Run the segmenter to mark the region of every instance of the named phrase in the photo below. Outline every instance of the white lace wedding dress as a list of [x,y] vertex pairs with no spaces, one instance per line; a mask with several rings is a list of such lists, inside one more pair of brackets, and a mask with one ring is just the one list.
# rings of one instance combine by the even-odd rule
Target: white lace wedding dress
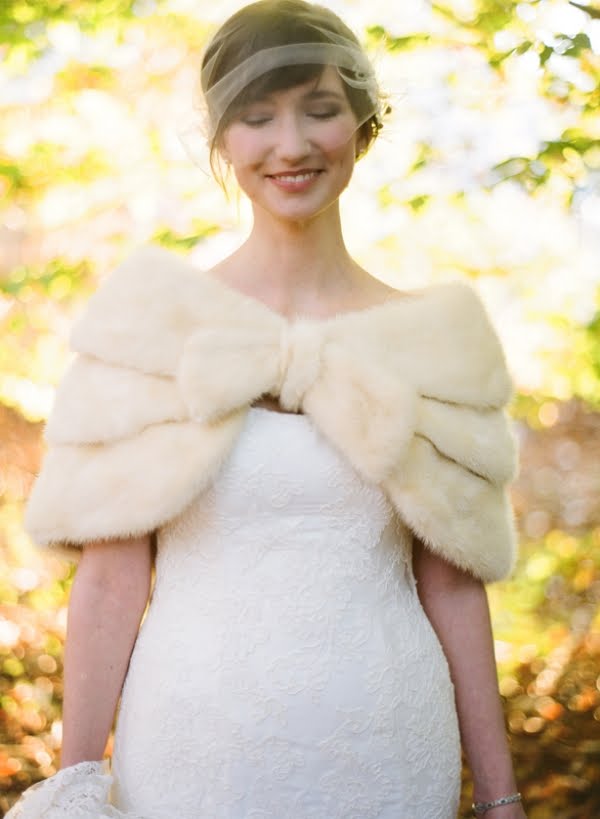
[[460,749],[454,698],[445,657],[418,600],[410,563],[410,542],[380,488],[366,483],[305,417],[251,407],[239,437],[213,486],[159,532],[155,590],[131,659],[118,717],[112,766],[112,807],[97,816],[134,815],[149,819],[456,819],[459,795]]
[[122,699],[113,758],[115,806],[160,819],[455,819],[459,782],[459,743],[453,694],[443,653],[417,598],[406,543],[398,533],[392,508],[378,487],[366,484],[314,427],[309,417],[252,407],[232,453],[212,488],[160,532],[155,591],[134,651]]

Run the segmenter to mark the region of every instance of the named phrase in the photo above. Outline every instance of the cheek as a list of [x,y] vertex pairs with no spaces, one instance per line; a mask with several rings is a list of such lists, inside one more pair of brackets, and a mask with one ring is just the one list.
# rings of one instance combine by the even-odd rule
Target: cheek
[[263,152],[260,139],[251,132],[245,131],[243,134],[232,130],[225,141],[224,146],[226,153],[230,160],[233,166],[241,168],[252,164]]
[[357,132],[354,126],[346,124],[340,124],[331,128],[331,130],[322,136],[321,143],[321,149],[342,161],[348,151],[353,157],[354,155]]

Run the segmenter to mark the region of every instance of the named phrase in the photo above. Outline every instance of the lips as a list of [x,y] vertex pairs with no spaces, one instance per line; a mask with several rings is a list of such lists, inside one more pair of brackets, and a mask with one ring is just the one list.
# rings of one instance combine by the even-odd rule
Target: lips
[[288,171],[267,175],[267,179],[280,190],[290,193],[301,193],[311,188],[319,178],[322,172],[320,169],[303,169],[296,171]]

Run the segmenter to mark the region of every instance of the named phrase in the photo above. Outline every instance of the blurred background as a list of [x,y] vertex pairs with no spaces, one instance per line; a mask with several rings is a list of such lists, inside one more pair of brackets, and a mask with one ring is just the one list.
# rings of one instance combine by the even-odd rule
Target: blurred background
[[[520,784],[531,819],[589,819],[600,816],[600,62],[600,3],[562,0],[413,0],[400,4],[382,0],[337,0],[323,3],[342,15],[368,47],[393,110],[374,149],[360,163],[342,205],[348,245],[361,264],[385,281],[403,288],[457,278],[468,279],[484,300],[503,342],[518,389],[511,410],[521,447],[521,473],[512,490],[522,539],[519,566],[512,580],[489,587],[501,688]],[[26,786],[55,772],[61,739],[61,660],[72,565],[35,549],[21,528],[22,509],[44,451],[41,435],[57,383],[68,362],[68,332],[73,321],[103,277],[138,244],[152,240],[188,255],[200,267],[208,267],[242,241],[249,227],[248,208],[233,191],[227,199],[209,175],[200,132],[187,137],[198,164],[183,149],[178,133],[190,121],[200,53],[213,28],[243,3],[198,0],[2,0],[0,15],[0,816]],[[465,768],[464,811],[470,800],[470,776]]]

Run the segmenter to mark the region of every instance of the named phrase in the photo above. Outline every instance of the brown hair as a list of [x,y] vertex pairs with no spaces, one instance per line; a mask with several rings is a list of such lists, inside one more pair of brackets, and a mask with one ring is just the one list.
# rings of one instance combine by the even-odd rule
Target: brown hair
[[[202,91],[205,93],[224,76],[250,56],[264,49],[294,43],[315,42],[329,42],[327,32],[346,38],[360,48],[360,44],[356,36],[337,15],[325,7],[300,0],[259,0],[238,10],[217,31],[205,52],[202,63]],[[216,161],[220,141],[226,128],[243,107],[271,93],[290,88],[320,77],[325,66],[316,64],[296,64],[271,70],[253,80],[231,102],[220,119],[210,142],[210,163],[216,177],[221,180],[221,174],[217,172]],[[358,133],[362,156],[377,136],[383,125],[378,112],[368,115],[374,105],[366,90],[344,83],[344,89],[349,103],[360,124]],[[205,68],[214,57],[209,74]]]

